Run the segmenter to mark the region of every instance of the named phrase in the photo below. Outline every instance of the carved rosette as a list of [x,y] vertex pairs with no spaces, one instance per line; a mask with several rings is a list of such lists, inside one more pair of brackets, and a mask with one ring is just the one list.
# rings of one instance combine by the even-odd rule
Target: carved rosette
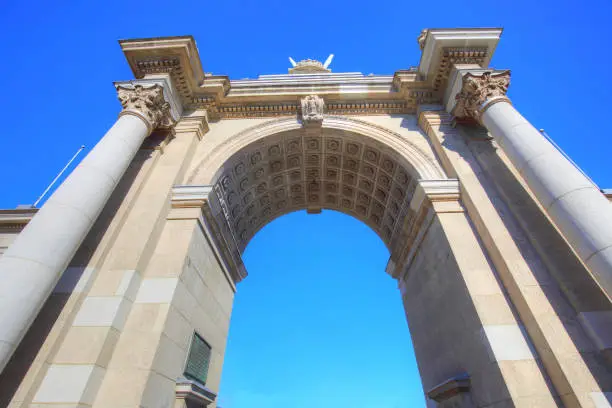
[[463,77],[463,83],[461,91],[456,96],[456,105],[453,111],[454,116],[459,117],[470,117],[479,120],[482,113],[495,101],[509,101],[506,97],[506,93],[510,83],[510,70],[499,73],[486,72],[481,75],[476,75],[469,73]]
[[316,95],[310,95],[301,99],[302,116],[302,120],[304,125],[313,124],[321,124],[323,120],[323,117],[325,105],[324,100],[320,97]]
[[174,125],[174,120],[170,112],[170,104],[164,98],[163,91],[163,87],[160,85],[145,86],[139,85],[128,86],[124,85],[117,85],[118,98],[123,108],[123,110],[120,115],[127,114],[134,114],[146,120],[151,130],[160,127],[170,127]]

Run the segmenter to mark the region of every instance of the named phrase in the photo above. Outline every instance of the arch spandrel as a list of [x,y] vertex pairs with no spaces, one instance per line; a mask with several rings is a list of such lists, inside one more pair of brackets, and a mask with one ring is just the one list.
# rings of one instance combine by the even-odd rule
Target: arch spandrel
[[[390,251],[405,233],[405,224],[411,217],[410,202],[418,180],[447,178],[432,153],[422,147],[430,148],[425,138],[416,131],[420,146],[406,136],[375,122],[327,115],[320,126],[305,126],[295,118],[278,119],[257,124],[222,140],[198,161],[187,180],[190,185],[212,185],[215,193],[213,208],[217,222],[228,240],[234,242],[241,253],[256,232],[275,218],[290,212],[304,209],[314,213],[327,209],[335,210],[351,215],[367,224],[379,235]],[[407,118],[395,118],[396,125]]]

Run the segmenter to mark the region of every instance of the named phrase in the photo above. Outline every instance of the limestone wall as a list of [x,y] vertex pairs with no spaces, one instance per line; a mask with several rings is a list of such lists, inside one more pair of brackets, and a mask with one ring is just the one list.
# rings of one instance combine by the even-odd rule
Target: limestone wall
[[540,369],[538,359],[495,274],[463,213],[441,214],[433,220],[401,284],[402,297],[411,333],[424,389],[429,393],[441,384],[466,376],[471,384],[469,394],[442,398],[440,407],[460,405],[469,408],[469,400],[478,407],[491,406],[497,404],[519,406],[536,403],[542,407],[554,407],[556,404],[546,384],[546,374]]

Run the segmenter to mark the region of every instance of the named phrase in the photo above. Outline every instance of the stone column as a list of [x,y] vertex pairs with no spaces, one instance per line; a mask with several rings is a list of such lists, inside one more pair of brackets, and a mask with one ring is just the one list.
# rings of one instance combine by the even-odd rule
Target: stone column
[[458,117],[468,116],[476,119],[488,129],[517,169],[544,208],[608,296],[612,296],[612,205],[593,183],[580,171],[532,125],[515,109],[505,95],[510,81],[510,71],[498,73],[485,72],[479,75],[468,73],[463,76],[462,88],[456,97],[457,103],[452,113]]
[[164,98],[164,88],[158,84],[144,86],[137,84],[122,84],[116,86],[123,109],[117,121],[79,165],[54,193],[9,248],[0,260],[0,276],[2,280],[0,287],[0,371],[2,371],[96,219],[144,140],[157,126],[171,125],[170,107]]

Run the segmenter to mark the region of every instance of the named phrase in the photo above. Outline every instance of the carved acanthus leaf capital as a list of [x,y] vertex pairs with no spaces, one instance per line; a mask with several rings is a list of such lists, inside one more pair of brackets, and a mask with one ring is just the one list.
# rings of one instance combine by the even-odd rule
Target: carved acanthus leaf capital
[[469,73],[463,77],[463,82],[461,91],[455,96],[456,100],[456,104],[452,114],[457,117],[471,117],[478,120],[483,111],[491,104],[487,103],[496,100],[507,100],[506,93],[510,83],[510,70],[498,73],[486,72],[480,75]]
[[170,111],[170,104],[165,100],[163,92],[163,87],[160,85],[145,86],[137,84],[133,85],[122,85],[116,85],[119,100],[123,108],[122,114],[129,113],[136,114],[147,121],[152,130],[159,127],[169,127],[173,126],[175,122]]
[[320,97],[316,95],[310,95],[301,99],[302,117],[303,124],[318,123],[318,124],[322,123],[325,105],[324,100]]

